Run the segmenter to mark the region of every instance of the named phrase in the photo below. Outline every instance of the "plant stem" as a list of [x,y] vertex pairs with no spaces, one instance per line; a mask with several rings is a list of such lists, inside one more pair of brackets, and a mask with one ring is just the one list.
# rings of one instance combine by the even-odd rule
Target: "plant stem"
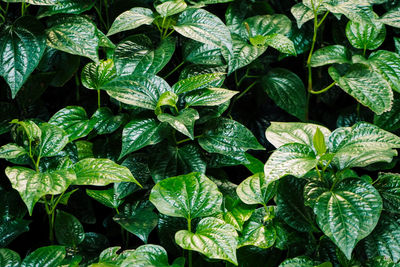
[[[188,261],[189,267],[192,267],[192,252],[190,249],[188,252]],[[191,232],[191,219],[187,219],[188,229],[189,232]]]
[[100,89],[97,90],[98,94],[98,98],[97,100],[98,108],[102,107],[101,106],[101,93]]
[[108,1],[106,0],[104,0],[104,4],[106,16],[106,26],[107,30],[109,29],[110,25],[109,15],[108,6]]
[[189,138],[184,139],[176,142],[177,145],[190,141],[194,141],[193,140],[201,137],[204,135],[197,135],[199,136],[194,136],[194,137],[193,139]]
[[325,88],[318,91],[310,90],[309,92],[312,94],[319,94],[323,93],[327,91],[334,86],[335,86],[336,82],[334,82],[332,83]]
[[259,82],[257,81],[255,81],[250,85],[239,95],[238,96],[237,98],[236,96],[236,100],[240,99],[242,97],[251,89]]
[[184,65],[185,62],[182,62],[178,65],[171,71],[165,76],[162,78],[166,79],[167,78],[180,68],[183,64]]

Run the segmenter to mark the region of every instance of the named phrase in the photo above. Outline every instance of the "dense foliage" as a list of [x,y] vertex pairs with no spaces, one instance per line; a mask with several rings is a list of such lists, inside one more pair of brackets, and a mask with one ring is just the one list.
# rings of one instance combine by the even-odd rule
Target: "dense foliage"
[[113,267],[120,266],[305,266],[396,266],[400,261],[400,176],[395,170],[398,159],[400,117],[400,0],[163,0],[0,0],[0,132],[1,136],[0,221],[0,266],[15,267],[69,266]]

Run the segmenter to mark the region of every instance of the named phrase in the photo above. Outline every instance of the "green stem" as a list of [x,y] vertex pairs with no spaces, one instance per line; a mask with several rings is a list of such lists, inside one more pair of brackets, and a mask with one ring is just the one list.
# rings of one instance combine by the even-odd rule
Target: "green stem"
[[[193,263],[192,262],[192,252],[190,249],[188,252],[188,261],[189,267],[192,267]],[[191,232],[191,219],[187,219],[188,229],[189,232]]]
[[106,16],[106,24],[107,30],[109,29],[110,25],[109,15],[108,6],[108,1],[106,0],[104,0],[104,4]]
[[182,62],[178,65],[171,71],[165,76],[162,78],[166,79],[167,78],[180,68],[183,64],[184,65],[185,62]]
[[334,82],[332,83],[325,88],[321,90],[317,91],[312,90],[308,91],[312,94],[319,94],[323,93],[327,91],[334,86],[335,86],[336,82]]
[[102,107],[101,106],[101,92],[99,88],[97,91],[98,95],[97,104],[98,104],[98,108]]
[[195,136],[193,139],[189,138],[181,140],[176,142],[177,145],[187,142],[192,141],[195,139],[202,137],[204,135],[197,135],[199,136]]
[[259,81],[256,81],[254,82],[245,89],[236,99],[237,100],[244,96],[247,92],[255,86],[258,82]]
[[100,21],[107,30],[107,24],[104,20],[102,16],[101,12],[97,6],[95,5],[94,7],[96,11],[96,13],[97,13],[100,20]]
[[165,39],[169,37],[174,31],[175,33],[175,30],[173,29],[163,38]]

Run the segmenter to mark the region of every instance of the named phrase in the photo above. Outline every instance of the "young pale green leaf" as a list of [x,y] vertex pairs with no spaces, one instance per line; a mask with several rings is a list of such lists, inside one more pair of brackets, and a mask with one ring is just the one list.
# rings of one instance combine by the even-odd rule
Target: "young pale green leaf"
[[382,213],[381,217],[376,227],[372,233],[365,239],[364,246],[366,254],[370,257],[382,256],[390,259],[395,263],[399,263],[400,259],[400,216],[387,213]]
[[393,97],[393,93],[388,83],[378,74],[370,70],[367,66],[359,64],[353,64],[345,75],[341,75],[335,67],[329,67],[329,73],[332,78],[337,84],[341,88],[347,93],[354,97],[357,101],[371,109],[374,112],[379,115],[391,109]]
[[379,73],[389,84],[392,89],[393,90],[400,93],[400,55],[396,53],[384,50],[380,50],[371,54],[367,61],[377,73]]
[[53,48],[72,54],[87,57],[98,63],[98,49],[100,45],[100,39],[98,35],[98,30],[93,22],[92,22],[87,18],[82,16],[70,14],[66,14],[64,15],[60,15],[52,16],[48,21],[48,29],[46,30],[47,36],[47,45]]
[[5,248],[1,248],[0,251],[0,266],[7,267],[18,267],[20,264],[21,259],[20,258],[19,254],[9,249]]
[[16,20],[13,25],[6,26],[6,24],[0,25],[0,76],[2,76],[10,87],[12,98],[16,98],[15,97],[22,86],[37,66],[45,51],[46,45],[45,35],[43,26],[39,21],[34,18],[29,16],[25,16]]
[[313,137],[313,146],[315,149],[318,155],[323,155],[327,150],[325,139],[325,137],[319,128],[318,127]]
[[162,94],[168,91],[173,91],[165,80],[157,76],[153,75],[132,75],[130,76],[126,76],[118,77],[102,86],[101,89],[106,90],[109,95],[114,98],[123,103],[130,105],[152,110],[155,110],[157,106],[158,100]]
[[277,68],[271,70],[267,75],[263,76],[262,80],[262,84],[263,88],[271,99],[280,107],[286,111],[290,114],[300,119],[301,120],[305,120],[306,112],[306,90],[303,83],[299,77],[291,71],[281,68]]
[[62,246],[50,246],[46,247],[43,247],[39,248],[28,255],[22,262],[20,266],[21,267],[31,267],[42,266],[44,267],[59,266],[65,257],[66,256],[66,252],[64,247]]
[[210,153],[216,153],[228,155],[239,152],[244,152],[250,149],[258,150],[262,150],[265,148],[260,145],[250,130],[249,130],[243,125],[233,120],[228,119],[224,118],[220,118],[220,119],[209,122],[208,126],[208,130],[198,140],[201,147],[205,150]]
[[166,178],[178,175],[183,173],[184,174],[190,173],[194,171],[196,172],[205,173],[207,164],[203,158],[201,150],[198,145],[190,144],[182,147],[170,146],[161,145],[160,147],[151,152],[155,155],[150,164],[150,168],[152,177],[155,182],[158,182]]
[[27,154],[28,152],[24,148],[13,143],[10,143],[0,147],[0,158],[7,159],[14,159]]
[[346,27],[346,35],[348,39],[352,46],[359,49],[367,50],[374,50],[378,48],[384,41],[386,36],[386,30],[384,25],[380,24],[376,26],[370,23],[364,22],[366,21],[361,22],[349,21]]
[[119,114],[114,116],[114,115],[111,110],[107,107],[102,107],[98,109],[97,109],[95,113],[93,115],[91,119],[97,122],[94,125],[94,130],[99,134],[108,134],[112,133],[118,129],[126,120],[126,114]]
[[32,215],[33,208],[38,200],[42,197],[48,194],[51,195],[55,195],[63,193],[71,183],[75,182],[76,178],[75,174],[70,170],[61,170],[42,173],[23,167],[7,167],[5,172],[11,183],[13,188],[17,190],[28,209],[30,215]]
[[29,120],[25,121],[12,120],[10,123],[19,125],[20,127],[16,130],[24,133],[22,134],[27,137],[28,141],[36,143],[40,143],[42,134],[40,127],[33,121]]
[[148,237],[152,230],[156,227],[158,222],[158,218],[157,214],[152,211],[153,209],[152,207],[148,208],[144,207],[134,207],[134,205],[129,205],[124,208],[124,210],[112,218],[114,221],[121,225],[124,229],[140,238],[143,242],[147,243]]
[[120,157],[121,158],[128,154],[146,146],[156,144],[160,142],[163,138],[161,134],[162,125],[155,119],[136,119],[131,121],[124,127],[122,137],[122,149]]
[[177,106],[176,105],[178,101],[178,97],[175,93],[168,91],[166,92],[164,92],[159,98],[155,109],[155,113],[156,115],[160,115],[162,112],[161,106],[169,106],[175,108],[175,110],[177,110]]
[[185,96],[186,107],[193,106],[217,106],[222,104],[228,101],[234,96],[239,93],[238,91],[234,91],[220,88],[210,88],[206,89],[203,89],[194,91]]
[[243,230],[243,225],[251,216],[254,211],[254,208],[241,202],[240,199],[235,198],[235,199],[229,196],[226,196],[224,200],[223,209],[223,220],[228,223],[234,226],[236,230],[241,231]]
[[123,200],[117,198],[115,192],[114,188],[109,188],[111,189],[101,190],[94,190],[86,189],[86,194],[102,204],[110,208],[117,209],[123,202]]
[[109,36],[123,31],[131,30],[143,25],[151,25],[154,20],[154,15],[151,10],[147,8],[136,7],[124,12],[117,17],[113,23],[107,35]]
[[369,235],[378,223],[379,218],[382,208],[382,200],[377,190],[370,184],[356,178],[342,180],[338,183],[329,191],[324,192],[317,200],[314,208],[314,212],[317,216],[317,222],[322,231],[336,244],[345,255],[347,259],[351,259],[351,254],[356,244],[362,239]]
[[395,213],[400,213],[400,175],[395,173],[380,173],[377,180],[374,184],[374,186],[380,194],[383,200],[383,207],[385,211]]
[[185,93],[190,92],[197,90],[212,87],[216,87],[211,84],[217,81],[222,80],[223,80],[225,73],[207,73],[205,74],[196,75],[186,78],[187,79],[182,79],[180,80],[172,86],[172,91],[176,93],[178,95]]
[[175,242],[184,249],[197,251],[212,259],[220,259],[228,261],[238,266],[236,255],[236,249],[238,241],[238,235],[234,227],[217,218],[209,217],[201,220],[197,225],[195,233],[185,230],[178,231],[175,235]]
[[51,16],[57,14],[63,13],[70,14],[80,14],[86,11],[92,9],[95,4],[96,3],[90,0],[64,0],[62,1],[58,1],[53,5],[40,9],[38,14],[37,16],[38,18],[42,18],[47,16]]
[[274,33],[275,34],[270,34],[266,36],[265,37],[265,44],[266,46],[270,46],[282,53],[289,54],[295,56],[297,55],[296,49],[294,43],[287,37],[285,35]]
[[328,145],[331,153],[335,153],[332,163],[340,169],[356,167],[364,167],[373,163],[380,162],[390,162],[397,153],[394,149],[396,148],[400,148],[400,138],[389,132],[383,130],[378,127],[368,123],[360,122],[351,127],[337,128],[330,137]]
[[158,115],[157,117],[159,121],[168,123],[169,125],[178,131],[187,136],[191,139],[194,140],[194,125],[196,120],[199,119],[199,114],[196,109],[187,108],[181,111],[177,114],[179,115],[175,116],[165,113]]
[[10,3],[14,3],[23,2],[34,5],[45,5],[43,6],[51,5],[49,6],[57,4],[58,0],[2,0],[2,1]]
[[280,147],[272,153],[265,165],[264,170],[265,175],[267,183],[270,183],[279,179],[287,175],[292,175],[297,177],[301,177],[305,175],[310,170],[317,166],[318,162],[316,155],[314,151],[310,146],[298,143],[290,143]]
[[191,220],[200,217],[204,217],[212,215],[221,210],[222,198],[222,193],[220,193],[217,186],[208,178],[204,174],[198,173],[190,173],[190,174],[173,177],[165,179],[157,183],[153,188],[150,195],[150,200],[160,212],[169,216],[178,217],[182,217]]
[[298,231],[303,232],[313,232],[318,231],[314,221],[315,221],[315,217],[311,209],[304,205],[304,198],[303,194],[304,190],[304,187],[307,182],[305,179],[299,179],[294,177],[286,177],[279,181],[277,194],[275,201],[277,205],[276,213],[278,217],[282,219],[290,226]]
[[81,76],[82,85],[89,89],[93,89],[97,90],[103,85],[114,78],[116,75],[116,70],[114,66],[114,63],[112,59],[109,59],[104,61],[100,61],[100,63],[95,63],[93,62],[89,63],[83,68]]
[[181,13],[175,26],[173,26],[174,30],[186,37],[194,40],[200,42],[216,46],[222,49],[223,51],[224,58],[229,60],[233,52],[232,49],[232,41],[231,36],[229,30],[226,26],[218,17],[211,13],[203,9],[190,8]]
[[60,210],[57,210],[57,212],[54,226],[56,239],[59,244],[71,247],[75,247],[81,243],[84,240],[85,236],[84,230],[82,225],[76,217],[70,214]]
[[139,34],[131,36],[119,43],[115,50],[113,58],[119,75],[130,75],[134,73],[139,75],[148,74],[157,74],[170,60],[175,50],[175,39],[171,38],[164,38],[156,47],[152,42],[150,38],[143,34]]
[[244,23],[248,25],[250,30],[248,33],[248,29],[242,25],[242,29],[241,36],[247,36],[249,40],[251,37],[262,36],[268,37],[267,36],[276,34],[285,35],[289,34],[291,27],[291,21],[287,16],[279,14],[271,15],[256,16],[246,19]]
[[380,115],[374,115],[374,119],[373,123],[379,127],[385,130],[393,132],[399,129],[400,127],[400,118],[398,115],[400,112],[400,99],[394,99],[392,109]]
[[277,237],[277,234],[271,222],[265,222],[266,213],[264,208],[259,208],[254,212],[250,218],[246,223],[242,232],[239,238],[238,248],[245,246],[253,246],[265,249],[270,247],[274,244]]
[[263,45],[259,46],[250,44],[246,39],[237,34],[232,33],[233,51],[233,56],[230,60],[228,65],[229,69],[228,74],[232,73],[236,70],[248,65],[260,56],[266,51],[267,47]]
[[325,127],[319,125],[307,123],[298,123],[276,122],[271,122],[271,125],[267,128],[266,133],[266,137],[269,142],[277,148],[290,143],[297,143],[307,145],[311,147],[313,146],[313,138],[318,128],[321,131],[325,138],[326,143],[331,133],[330,130]]
[[122,262],[121,267],[128,267],[132,266],[139,267],[146,267],[150,266],[159,267],[184,267],[184,261],[178,261],[178,259],[174,262],[172,266],[168,264],[168,258],[166,250],[160,246],[156,245],[142,245],[134,251]]
[[379,18],[379,22],[380,22],[393,27],[400,28],[400,7],[399,7],[392,9]]
[[155,8],[157,12],[162,16],[160,17],[167,17],[180,13],[186,9],[187,5],[184,0],[162,0],[164,1],[159,1],[154,4]]
[[251,176],[240,183],[236,189],[236,193],[243,202],[250,205],[253,204],[258,204],[267,205],[268,201],[273,198],[276,192],[277,184],[275,183],[266,184],[264,173],[260,172]]
[[51,124],[47,123],[43,123],[39,126],[41,130],[41,140],[35,152],[38,156],[43,157],[52,157],[57,155],[67,145],[69,141],[67,133],[61,128]]
[[301,28],[303,24],[313,19],[314,18],[314,14],[312,10],[313,9],[311,9],[302,3],[299,3],[293,6],[292,5],[291,12],[294,17],[295,17],[297,24],[298,28]]
[[74,170],[76,174],[76,179],[72,184],[79,185],[88,185],[103,186],[107,185],[111,183],[120,182],[131,182],[135,183],[140,186],[139,182],[135,179],[130,171],[127,167],[119,165],[112,161],[108,159],[90,158],[85,159],[81,160],[74,165]]
[[341,45],[331,45],[319,49],[312,54],[310,65],[313,67],[318,67],[330,64],[338,63],[339,64],[351,63],[351,54],[349,50],[345,47]]
[[49,123],[59,127],[64,130],[67,134],[70,142],[71,141],[87,136],[92,130],[96,122],[97,121],[91,120],[87,117],[86,111],[82,107],[76,106],[68,106],[62,109],[56,113],[50,118]]

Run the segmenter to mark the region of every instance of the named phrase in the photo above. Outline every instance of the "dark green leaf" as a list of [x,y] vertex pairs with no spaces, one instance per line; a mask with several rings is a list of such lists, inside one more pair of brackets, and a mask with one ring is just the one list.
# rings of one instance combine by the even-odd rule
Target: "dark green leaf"
[[[6,220],[2,219],[4,220],[0,220],[0,247],[5,247],[17,237],[23,233],[29,231],[29,227],[30,221],[28,221],[21,219],[12,219]],[[2,257],[1,253],[2,249],[0,249],[0,266],[9,266],[7,265],[2,265]],[[14,267],[19,267],[19,265],[18,265]]]
[[191,139],[193,140],[194,138],[194,124],[197,119],[199,119],[199,115],[196,109],[187,108],[179,112],[180,113],[176,116],[171,115],[166,113],[161,114],[157,117],[161,122],[165,122],[178,131],[187,136]]
[[96,3],[90,0],[66,0],[60,1],[52,0],[56,3],[52,5],[44,8],[39,11],[38,18],[42,18],[46,16],[50,16],[61,13],[76,14],[80,14],[86,11],[91,9],[95,4]]
[[216,87],[211,85],[217,81],[223,80],[225,74],[216,72],[218,73],[213,72],[215,73],[209,73],[197,75],[191,75],[190,77],[183,79],[180,80],[172,86],[172,91],[176,93],[178,95],[189,92],[205,88]]
[[96,64],[92,62],[87,64],[82,71],[81,79],[83,86],[89,89],[95,89],[95,90],[99,89],[106,83],[111,80],[116,76],[116,72],[113,60],[109,59]]
[[94,126],[95,131],[99,134],[109,134],[114,132],[115,131],[125,122],[126,118],[125,114],[119,114],[114,116],[114,115],[111,110],[107,107],[103,107],[96,110],[91,119],[91,120],[95,120],[96,122]]
[[94,190],[86,189],[86,194],[102,204],[110,208],[116,209],[124,202],[116,196],[114,188],[109,188],[111,189],[103,190]]
[[395,213],[400,213],[400,175],[393,173],[380,173],[377,180],[374,184],[374,186],[380,194],[383,200],[383,207],[385,211]]
[[310,65],[313,67],[317,67],[335,63],[342,64],[347,63],[351,63],[351,56],[350,52],[346,47],[339,45],[330,45],[332,46],[327,46],[319,49],[312,54]]
[[54,226],[56,238],[59,244],[68,246],[72,247],[76,247],[78,245],[84,240],[85,236],[84,230],[82,225],[77,218],[70,214],[63,211],[57,210],[57,213]]
[[63,260],[66,254],[65,248],[61,246],[49,246],[47,247],[42,247],[29,254],[22,262],[20,266],[21,267],[40,267],[38,266],[47,267],[59,266]]
[[21,262],[20,256],[15,252],[9,249],[3,248],[1,248],[0,251],[0,266],[7,267],[18,267],[20,264],[20,260]]
[[380,24],[377,26],[373,26],[375,25],[365,22],[359,22],[349,21],[346,27],[346,35],[348,39],[352,46],[359,49],[367,50],[373,50],[378,48],[382,44],[385,39],[386,35],[386,30],[384,24]]
[[47,123],[43,123],[40,125],[41,133],[41,139],[40,143],[36,149],[36,154],[41,157],[50,157],[55,156],[67,145],[69,141],[67,133],[63,129],[51,124]]
[[367,61],[377,73],[379,73],[389,84],[392,89],[397,92],[400,92],[400,55],[393,52],[388,51],[384,50],[380,50],[371,54]]

